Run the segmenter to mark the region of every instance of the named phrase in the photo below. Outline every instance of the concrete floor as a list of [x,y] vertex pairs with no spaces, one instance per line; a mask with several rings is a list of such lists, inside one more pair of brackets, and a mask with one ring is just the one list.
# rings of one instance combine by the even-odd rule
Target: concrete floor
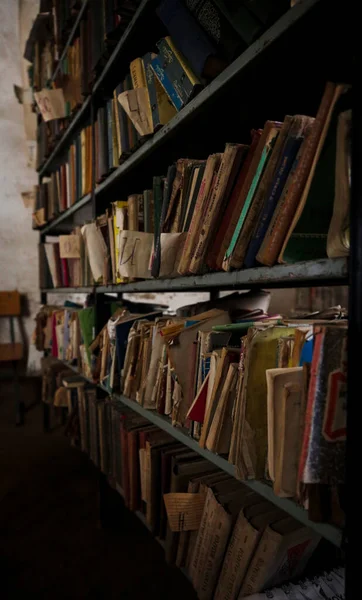
[[51,600],[63,599],[136,599],[147,598],[192,600],[195,596],[190,584],[177,569],[168,567],[164,562],[162,549],[134,515],[120,507],[120,529],[102,529],[99,525],[98,490],[98,473],[85,455],[73,448],[60,430],[43,435],[41,406],[37,406],[27,413],[25,426],[20,428],[14,426],[13,408],[2,394],[0,403],[0,597],[5,600],[31,598]]

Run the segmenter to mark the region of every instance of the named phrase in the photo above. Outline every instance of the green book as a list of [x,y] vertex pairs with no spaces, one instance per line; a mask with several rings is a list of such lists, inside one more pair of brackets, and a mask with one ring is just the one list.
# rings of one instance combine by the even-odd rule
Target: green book
[[91,364],[91,354],[89,350],[89,347],[95,337],[95,307],[88,307],[90,308],[85,308],[79,311],[78,315],[80,327],[81,335],[85,346],[88,359],[90,366]]
[[327,257],[327,239],[328,231],[333,212],[335,189],[335,177],[338,118],[341,112],[351,108],[351,92],[347,85],[340,86],[340,94],[334,106],[330,122],[323,146],[319,155],[304,207],[286,245],[279,258],[279,262],[293,263],[303,260],[314,260]]
[[276,139],[279,132],[279,129],[275,127],[271,129],[270,133],[263,149],[260,160],[247,195],[229,246],[226,252],[224,260],[230,259],[235,249],[237,242],[250,207],[256,191],[273,148]]

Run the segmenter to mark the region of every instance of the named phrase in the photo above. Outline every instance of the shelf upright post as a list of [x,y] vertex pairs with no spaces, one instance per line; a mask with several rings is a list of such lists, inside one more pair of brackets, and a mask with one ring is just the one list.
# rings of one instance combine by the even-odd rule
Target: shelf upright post
[[[346,468],[346,525],[345,529],[346,545],[346,599],[354,598],[360,584],[358,566],[358,555],[356,555],[354,546],[360,544],[360,510],[359,495],[355,493],[355,486],[358,473],[358,457],[360,453],[360,408],[359,396],[361,384],[361,356],[360,351],[362,336],[362,173],[361,169],[362,153],[362,113],[361,109],[362,95],[359,82],[355,76],[352,91],[352,130],[351,163],[351,192],[350,225],[349,304],[348,310],[349,318],[348,344],[347,415]],[[359,76],[361,65],[354,64],[353,72]],[[360,56],[356,51],[355,56]]]

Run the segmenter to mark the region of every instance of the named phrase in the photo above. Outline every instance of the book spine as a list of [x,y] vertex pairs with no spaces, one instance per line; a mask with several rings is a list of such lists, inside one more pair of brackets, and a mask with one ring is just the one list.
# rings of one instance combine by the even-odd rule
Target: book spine
[[290,182],[288,177],[287,185],[287,193],[282,195],[279,201],[268,229],[256,258],[260,262],[268,266],[272,266],[276,262],[285,237],[298,205],[299,199],[305,185],[318,143],[319,139],[333,99],[336,86],[332,83],[327,83],[321,104],[314,122],[306,132],[297,164]]
[[155,83],[155,76],[151,64],[151,53],[147,53],[143,58],[143,62],[144,66],[146,82],[150,104],[152,120],[152,126],[154,132],[158,130],[162,125],[160,118],[159,108],[158,104],[156,88]]
[[141,58],[135,58],[130,64],[130,72],[132,80],[133,89],[137,89],[139,88],[146,87],[146,79],[144,70],[142,60]]
[[281,536],[277,534],[268,526],[267,526],[256,549],[255,553],[251,561],[243,583],[241,587],[239,598],[251,595],[262,590],[266,582],[266,578],[270,572],[276,557],[280,544]]
[[276,128],[271,130],[268,141],[264,147],[256,172],[246,198],[236,227],[229,247],[225,255],[223,266],[223,270],[230,270],[231,267],[238,268],[242,267],[242,261],[243,257],[238,252],[238,245],[239,236],[243,235],[242,229],[250,207],[252,202],[269,157],[273,147],[273,144],[279,132],[279,128]]
[[151,217],[150,212],[151,208],[150,199],[150,194],[151,194],[150,190],[145,190],[143,193],[143,197],[144,217],[144,231],[148,233],[151,233]]
[[158,56],[156,56],[152,59],[151,64],[152,68],[155,74],[177,111],[181,110],[183,106],[182,100],[177,92],[174,87],[171,80],[166,72],[163,68],[160,60]]
[[117,112],[120,124],[120,157],[129,152],[130,148],[130,141],[128,133],[128,118],[125,112],[122,108],[118,100],[118,95],[124,91],[124,86],[122,81],[116,88],[117,92]]
[[86,167],[87,169],[86,160],[86,132],[84,128],[81,132],[80,138],[81,142],[81,163],[82,181],[81,196],[84,196],[86,192],[85,190],[86,188]]
[[233,167],[238,155],[240,156],[240,152],[241,146],[236,144],[227,144],[223,156],[220,167],[207,211],[204,222],[190,267],[190,271],[195,274],[199,272],[203,265],[210,240],[214,232],[217,218],[222,208],[222,204],[227,200],[227,196],[226,191]]
[[245,256],[244,265],[248,268],[254,267],[256,261],[256,257],[265,235],[282,192],[288,176],[299,150],[302,142],[302,137],[294,137],[288,139],[279,164],[277,171],[260,216]]

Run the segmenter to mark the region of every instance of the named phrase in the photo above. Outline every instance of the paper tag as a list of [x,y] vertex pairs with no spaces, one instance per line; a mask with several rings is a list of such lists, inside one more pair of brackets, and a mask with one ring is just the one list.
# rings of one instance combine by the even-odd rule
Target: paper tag
[[32,208],[34,211],[36,200],[36,190],[34,189],[30,191],[22,192],[21,194],[25,208]]
[[80,239],[79,235],[60,235],[59,238],[59,242],[60,258],[81,258],[80,247]]
[[56,119],[63,118],[66,116],[64,96],[62,88],[54,89],[48,89],[44,88],[39,92],[35,92],[34,96],[40,111],[45,122]]
[[163,495],[169,524],[172,531],[189,531],[196,530],[199,528],[204,508],[205,500],[204,494],[180,493],[169,493]]

